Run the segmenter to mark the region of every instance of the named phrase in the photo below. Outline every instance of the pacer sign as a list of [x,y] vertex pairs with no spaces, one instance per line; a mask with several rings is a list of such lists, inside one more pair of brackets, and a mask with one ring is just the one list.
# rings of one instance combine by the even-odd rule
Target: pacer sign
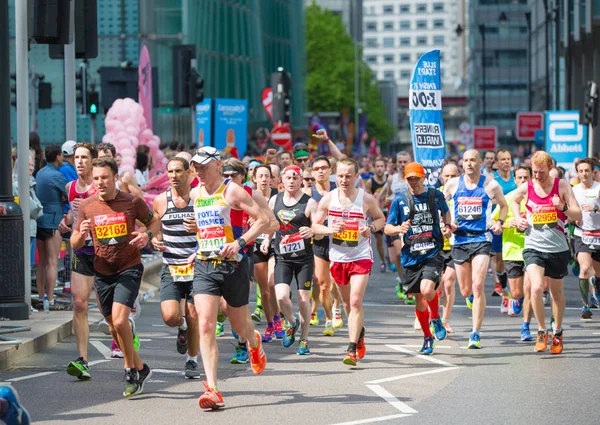
[[440,50],[433,50],[423,55],[418,61],[414,69],[409,92],[409,101],[411,132],[413,149],[415,154],[415,161],[421,163],[428,172],[426,185],[434,185],[437,180],[446,155],[442,107],[440,68]]

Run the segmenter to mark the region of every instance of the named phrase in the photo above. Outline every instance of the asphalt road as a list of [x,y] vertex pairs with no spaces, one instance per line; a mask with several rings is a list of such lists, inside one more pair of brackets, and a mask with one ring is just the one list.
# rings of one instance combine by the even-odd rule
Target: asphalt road
[[[297,345],[287,350],[277,342],[265,345],[269,363],[262,376],[254,376],[247,365],[231,365],[228,361],[234,351],[229,325],[225,324],[227,335],[219,339],[220,357],[220,389],[225,399],[226,409],[206,413],[198,408],[197,399],[204,390],[199,380],[185,380],[182,374],[185,357],[176,353],[176,330],[163,326],[157,299],[145,302],[136,326],[142,341],[140,355],[154,370],[153,378],[146,386],[146,393],[130,399],[123,399],[123,362],[104,358],[110,347],[110,339],[92,329],[90,353],[92,381],[79,382],[65,373],[66,364],[77,356],[73,336],[53,348],[31,356],[11,370],[0,373],[0,382],[9,382],[16,388],[35,422],[51,424],[176,424],[205,423],[229,425],[233,423],[266,424],[354,424],[371,423],[394,424],[462,424],[472,422],[491,424],[593,423],[595,416],[600,326],[597,316],[590,322],[580,322],[577,284],[573,276],[566,279],[568,307],[564,327],[564,353],[558,356],[533,352],[533,343],[522,343],[518,337],[522,318],[502,316],[499,311],[500,298],[489,296],[482,336],[483,350],[466,350],[471,323],[469,312],[459,294],[451,322],[456,333],[437,343],[434,356],[421,356],[416,353],[422,343],[422,334],[412,329],[413,307],[405,305],[394,296],[394,276],[375,271],[366,294],[367,355],[356,369],[341,363],[348,339],[346,325],[332,337],[322,336],[323,325],[312,327],[309,339],[312,355],[303,358],[296,355]],[[492,281],[489,276],[485,285],[491,293]],[[262,333],[265,325],[258,324]]]

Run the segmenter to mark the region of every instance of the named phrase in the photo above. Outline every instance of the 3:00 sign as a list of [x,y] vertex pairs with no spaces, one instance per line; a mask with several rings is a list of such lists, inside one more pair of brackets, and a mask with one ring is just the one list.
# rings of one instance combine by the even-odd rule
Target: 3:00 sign
[[432,108],[436,109],[438,107],[436,97],[436,92],[414,91],[412,93],[412,101],[413,107],[418,109],[425,108]]

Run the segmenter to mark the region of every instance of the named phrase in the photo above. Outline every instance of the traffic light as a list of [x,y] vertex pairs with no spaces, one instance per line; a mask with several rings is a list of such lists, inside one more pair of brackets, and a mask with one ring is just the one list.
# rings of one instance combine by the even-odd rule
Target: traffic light
[[195,45],[177,45],[173,47],[173,79],[174,105],[178,107],[186,107],[195,106],[195,101],[196,87],[189,87],[194,86],[193,82],[197,82],[197,72],[192,65],[192,60],[195,61],[196,53],[196,49]]
[[[98,29],[97,6],[97,0],[75,0],[75,6],[74,12],[75,22],[75,57],[78,59],[90,59],[98,57]],[[49,45],[49,55],[51,59],[64,59],[64,45]]]
[[78,105],[80,115],[87,115],[87,68],[85,64],[81,64],[76,72],[76,101]]
[[[16,72],[12,72],[11,74],[10,72],[11,85],[10,89],[11,93],[11,105],[15,107],[16,109],[17,105],[17,100],[16,93],[17,95],[16,78]],[[13,99],[13,95],[14,93],[14,97]]]
[[273,122],[280,125],[284,123],[290,123],[291,111],[290,112],[291,102],[291,79],[290,74],[286,72],[280,67],[277,72],[271,74],[271,82],[273,95],[272,118]]
[[582,124],[585,125],[591,124],[594,128],[598,123],[598,115],[597,111],[598,107],[598,89],[597,84],[593,81],[588,81],[586,88],[585,95],[585,99]]
[[191,101],[195,101],[194,104],[201,103],[204,99],[204,80],[195,68],[190,68],[190,76],[189,91],[190,89],[189,97]]
[[39,109],[51,109],[52,105],[51,93],[52,87],[51,83],[47,82],[39,81],[38,84],[38,105]]
[[97,114],[98,113],[99,103],[99,93],[96,91],[90,91],[88,94],[88,106],[89,114],[93,116]]
[[29,38],[34,40],[38,44],[57,44],[62,46],[70,43],[72,39],[72,34],[70,34],[70,8],[71,0],[32,0],[28,3],[29,21],[28,28]]

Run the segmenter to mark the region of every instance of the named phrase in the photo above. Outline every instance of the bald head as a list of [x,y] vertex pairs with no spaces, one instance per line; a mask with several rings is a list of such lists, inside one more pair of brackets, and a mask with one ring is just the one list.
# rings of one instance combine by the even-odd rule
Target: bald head
[[452,178],[457,177],[459,176],[459,172],[458,168],[455,164],[451,163],[450,163],[443,167],[442,172],[442,180],[445,185]]
[[463,155],[463,159],[466,158],[476,158],[480,160],[482,159],[479,151],[475,149],[468,149],[470,150],[466,150]]
[[175,157],[178,157],[186,159],[189,162],[187,163],[191,163],[192,155],[189,153],[184,151],[176,154]]

